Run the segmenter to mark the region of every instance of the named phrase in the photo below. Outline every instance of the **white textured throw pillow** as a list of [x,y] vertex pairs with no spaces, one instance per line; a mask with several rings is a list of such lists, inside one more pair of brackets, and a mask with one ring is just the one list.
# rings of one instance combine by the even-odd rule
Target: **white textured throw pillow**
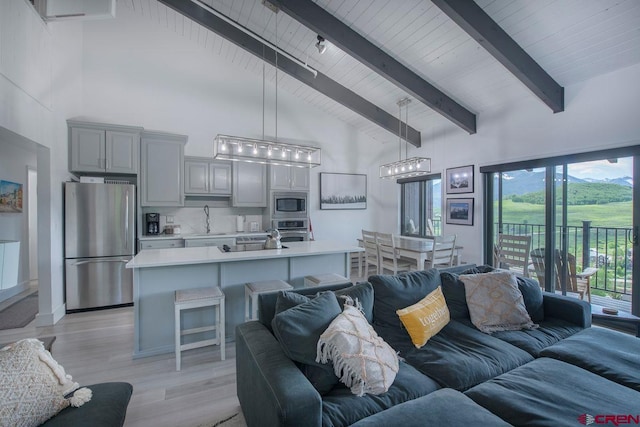
[[501,331],[529,329],[539,326],[533,323],[526,309],[521,291],[519,290],[516,277],[512,272],[502,271],[489,272],[491,273],[462,275],[458,277],[464,282],[467,305],[469,309],[471,321],[480,331],[487,333]]
[[36,339],[25,339],[10,345],[0,350],[0,427],[28,427],[40,425],[69,405],[80,406],[91,398],[91,390],[84,388],[76,391],[70,399],[63,397],[78,388],[78,384],[72,381],[71,376],[66,374],[64,368],[58,364],[44,347],[42,342]]
[[399,368],[397,353],[381,338],[377,334],[360,311],[351,305],[345,305],[343,312],[334,319],[330,325],[320,337],[317,347],[317,356],[316,361],[322,363],[333,362],[334,372],[341,382],[351,389],[352,394],[362,396],[366,393],[377,395],[386,392],[393,383]]

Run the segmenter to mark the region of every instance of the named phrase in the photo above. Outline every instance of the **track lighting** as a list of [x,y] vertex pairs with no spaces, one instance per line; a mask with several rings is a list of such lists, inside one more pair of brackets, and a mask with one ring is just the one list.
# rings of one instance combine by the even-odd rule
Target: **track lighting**
[[325,39],[321,35],[317,35],[317,42],[315,45],[318,50],[319,53],[322,54],[326,51],[327,48]]

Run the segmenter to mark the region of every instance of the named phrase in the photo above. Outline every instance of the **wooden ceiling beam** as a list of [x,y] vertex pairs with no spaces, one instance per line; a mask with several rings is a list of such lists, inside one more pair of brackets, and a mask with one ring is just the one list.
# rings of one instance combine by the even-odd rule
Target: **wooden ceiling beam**
[[479,6],[473,0],[431,0],[435,5],[482,46],[535,94],[556,113],[564,111],[564,89],[530,56]]
[[[403,122],[389,113],[323,74],[318,72],[316,77],[306,68],[281,54],[277,58],[277,68],[360,115],[395,135],[398,135],[398,129],[407,129],[406,140],[416,147],[421,147],[421,135],[419,131]],[[272,65],[276,66],[276,51],[268,45],[260,41],[213,14],[203,7],[191,1],[179,0],[158,0],[162,3],[179,13],[226,39]]]
[[418,100],[471,134],[476,133],[476,115],[465,108],[428,82],[335,17],[310,0],[268,0],[273,4],[308,28],[330,41],[348,54],[367,66]]

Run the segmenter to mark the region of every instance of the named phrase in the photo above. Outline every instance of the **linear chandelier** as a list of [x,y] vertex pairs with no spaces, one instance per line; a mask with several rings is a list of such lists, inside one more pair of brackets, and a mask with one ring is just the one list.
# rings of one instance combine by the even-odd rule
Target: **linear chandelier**
[[[399,161],[384,164],[379,167],[379,177],[385,179],[395,179],[406,178],[425,175],[431,173],[431,158],[419,157],[406,158],[407,143],[406,138],[408,134],[408,106],[411,101],[409,98],[404,98],[398,101],[399,111],[399,130],[398,134],[399,140]],[[402,159],[402,122],[401,115],[403,106],[406,106],[405,129],[405,160]]]
[[214,140],[214,158],[224,160],[248,162],[309,168],[320,166],[321,162],[321,148],[303,145],[291,144],[261,139],[253,139],[249,138],[225,135],[217,135]]

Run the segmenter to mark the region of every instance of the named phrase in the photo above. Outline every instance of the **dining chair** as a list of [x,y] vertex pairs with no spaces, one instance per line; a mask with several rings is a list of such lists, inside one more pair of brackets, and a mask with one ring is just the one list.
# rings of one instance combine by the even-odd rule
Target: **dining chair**
[[372,265],[376,267],[375,275],[379,273],[380,267],[377,243],[376,240],[376,232],[364,230],[362,230],[363,245],[365,252],[364,251],[365,276],[369,274],[369,266]]
[[396,274],[401,271],[409,271],[414,263],[410,260],[402,258],[399,255],[396,246],[394,236],[388,233],[376,233],[376,240],[378,249],[379,263],[379,274],[384,274],[384,270],[389,270]]
[[[597,273],[598,269],[593,267],[588,267],[578,274],[576,263],[576,259],[575,254],[567,253],[567,273],[568,277],[566,291],[578,294],[580,299],[584,300],[586,294],[587,302],[591,302],[590,278]],[[531,258],[538,281],[541,287],[545,289],[545,277],[544,248],[539,248],[531,251]],[[561,273],[563,269],[563,260],[559,250],[555,250],[555,260],[554,264],[555,282],[555,290],[562,291],[561,278]]]
[[514,235],[510,235],[499,233],[498,240],[495,250],[494,266],[498,268],[510,270],[513,269],[525,277],[529,277],[530,253],[532,236]]
[[435,230],[433,222],[431,218],[427,218],[427,223],[426,227],[427,235],[430,236],[435,236]]
[[456,240],[457,236],[455,235],[444,236],[428,237],[426,238],[433,240],[433,246],[427,257],[426,268],[452,267],[454,263]]

